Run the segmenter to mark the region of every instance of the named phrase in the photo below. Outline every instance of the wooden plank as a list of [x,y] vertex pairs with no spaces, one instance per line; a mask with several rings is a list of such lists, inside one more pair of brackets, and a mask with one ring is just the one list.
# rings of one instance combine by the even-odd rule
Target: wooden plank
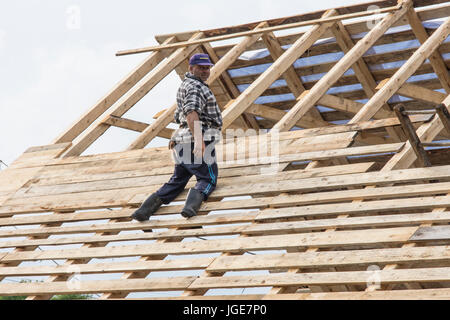
[[[80,233],[90,233],[87,227],[75,229],[77,228],[68,229],[60,228],[56,230],[48,230],[59,235],[68,235],[55,240],[42,239],[16,241],[16,240],[0,242],[0,248],[17,248],[15,249],[28,248],[31,246],[56,246],[80,244],[95,246],[110,244],[125,241],[149,241],[153,240],[162,241],[178,241],[185,238],[198,238],[202,237],[240,235],[244,225],[234,226],[215,226],[204,228],[202,224],[193,222],[189,223],[183,223],[183,221],[179,221],[168,227],[172,230],[154,232],[149,224],[142,225],[138,228],[134,222],[133,225],[127,224],[125,230],[127,234],[84,236]],[[106,234],[113,232],[118,233],[122,231],[117,228],[111,228],[116,231],[112,231],[106,227],[101,228],[97,227],[96,229]],[[139,232],[131,233],[132,230],[141,231],[145,232]],[[72,232],[79,235],[71,237]],[[171,228],[177,228],[181,230],[174,230]],[[49,233],[44,234],[49,236]]]
[[399,263],[406,264],[415,263],[450,262],[450,252],[448,246],[440,246],[430,247],[397,248],[376,249],[362,250],[309,252],[274,254],[266,254],[262,255],[217,257],[207,268],[208,271],[213,272],[242,271],[278,269],[285,268],[316,268],[331,267],[356,266],[362,267],[372,265],[381,265],[389,263]]
[[429,209],[448,206],[450,205],[450,196],[439,196],[435,197],[427,197],[387,200],[364,202],[359,202],[332,204],[327,204],[289,208],[267,209],[261,212],[254,220],[260,221],[272,219],[305,217],[312,216],[324,216],[340,214],[344,212],[348,214],[365,214],[377,212],[387,212],[402,211],[420,209]]
[[7,169],[29,168],[34,167],[40,167],[46,164],[52,159],[57,158],[71,146],[71,142],[67,143],[62,143],[54,145],[44,146],[32,147],[28,149],[11,164]]
[[[133,188],[156,185],[166,182],[173,172],[173,168],[168,168],[164,170],[153,169],[146,165],[139,167],[139,170],[129,173],[118,173],[106,174],[102,172],[98,175],[90,171],[86,172],[80,172],[80,176],[71,178],[65,176],[46,179],[40,176],[34,182],[25,186],[16,193],[15,198],[28,197],[43,195],[59,194]],[[315,151],[295,154],[281,154],[278,159],[268,161],[263,159],[255,158],[255,154],[250,154],[251,158],[242,156],[234,160],[219,163],[221,183],[223,186],[238,182],[242,179],[241,175],[252,176],[254,182],[262,180],[263,165],[269,163],[276,164],[318,158],[322,159],[332,157],[337,154],[342,156],[371,154],[379,152],[395,152],[401,150],[403,144],[387,144],[379,148],[369,147],[359,147],[319,152]],[[320,175],[333,175],[333,170],[338,174],[357,172],[361,172],[360,168],[372,165],[368,163],[364,164],[354,164],[347,167],[333,167],[321,168],[315,172]],[[309,177],[308,173],[303,174],[301,170],[290,171],[292,176]],[[350,143],[344,140],[334,142],[336,147],[344,147]],[[292,145],[297,149],[306,151],[312,147],[308,145],[300,146]],[[288,176],[287,174],[281,173],[278,177]],[[67,175],[72,171],[67,170]]]
[[[437,194],[447,191],[450,183],[435,183],[429,184],[395,187],[381,187],[376,189],[362,190],[348,190],[298,195],[287,195],[268,197],[259,197],[256,199],[252,199],[225,201],[209,201],[202,204],[200,211],[228,210],[233,209],[246,209],[261,208],[271,205],[275,207],[311,204],[316,204],[336,201],[336,202],[362,198],[369,200],[372,199],[401,197],[407,195],[411,196]],[[61,222],[73,222],[128,217],[131,213],[132,209],[121,209],[123,210],[105,211],[94,211],[73,213],[41,215],[37,215],[24,217],[4,218],[0,219],[0,225],[5,226],[14,226]],[[160,208],[158,214],[166,214],[177,213],[183,208],[178,205],[171,205]],[[316,176],[316,172],[323,168],[319,168],[311,170],[310,174]],[[361,172],[365,172],[368,166],[361,168]],[[350,165],[345,165],[341,167],[347,167]]]
[[[45,212],[56,209],[65,211],[83,209],[108,208],[117,206],[134,205],[140,204],[149,193],[156,190],[157,186],[149,187],[132,187],[125,190],[121,189],[100,191],[92,191],[88,193],[81,193],[51,196],[42,196],[34,198],[28,198],[25,204],[21,199],[17,199],[15,204],[5,205],[0,208],[0,216],[7,216],[12,213]],[[359,166],[350,166],[346,168],[337,168],[333,169],[336,174],[345,174],[357,172],[363,172],[367,170],[367,166],[373,165],[369,163]],[[322,169],[308,173],[304,172],[303,177],[310,177],[314,175],[318,176],[329,175],[326,170]],[[187,193],[184,192],[176,199],[180,200],[185,199]],[[170,212],[174,213],[178,213],[180,208],[176,208],[174,212],[172,207],[167,208],[172,208]],[[159,212],[167,212],[164,208],[160,208]]]
[[[170,151],[165,147],[150,148],[135,150],[109,153],[66,158],[61,158],[50,160],[45,164],[54,166],[54,170],[63,165],[89,163],[94,167],[103,166],[111,161],[129,159],[137,161],[146,161],[150,159],[162,158],[166,158],[170,157]],[[302,137],[307,137],[325,134],[339,133],[343,132],[367,130],[389,126],[399,125],[398,118],[390,118],[381,120],[367,121],[361,123],[328,127],[307,129],[287,132],[280,132],[280,140],[289,139],[294,139]],[[415,123],[420,122],[425,122],[429,120],[432,115],[415,115],[411,117],[411,121]],[[228,142],[224,140],[217,145]],[[95,161],[104,161],[96,164]],[[252,139],[250,137],[246,137],[245,139]],[[245,138],[241,137],[236,139],[244,139]]]
[[[389,290],[366,292],[331,292],[309,293],[272,294],[264,295],[253,294],[231,295],[220,295],[177,297],[171,297],[171,300],[218,300],[222,301],[233,300],[342,300],[425,300],[448,300],[450,297],[450,289],[446,288],[440,289],[403,290]],[[142,300],[161,300],[167,298],[145,298]]]
[[274,128],[281,131],[289,131],[300,118],[311,108],[350,67],[385,33],[391,25],[402,17],[411,6],[411,1],[401,1],[401,9],[387,15],[349,51],[334,66],[326,75],[322,77],[306,95],[277,123]]
[[25,261],[59,259],[107,258],[161,255],[182,255],[221,252],[235,252],[261,250],[271,250],[295,248],[299,249],[313,246],[325,248],[352,247],[368,246],[369,247],[403,243],[407,241],[417,229],[417,227],[378,229],[362,231],[338,231],[331,233],[319,233],[284,235],[278,236],[250,237],[231,239],[223,239],[174,243],[161,243],[117,246],[94,248],[86,248],[74,249],[8,253],[1,258],[0,263],[6,263],[17,261]]
[[419,225],[423,223],[446,223],[450,222],[450,217],[449,212],[441,212],[433,213],[429,212],[427,213],[403,214],[385,215],[381,216],[347,217],[344,219],[339,218],[335,219],[322,219],[301,221],[255,224],[243,228],[242,233],[250,235],[262,235],[307,232],[324,230],[330,228],[348,229],[355,228],[363,228],[397,226],[406,226]]
[[[146,176],[134,178],[128,178],[70,183],[43,185],[35,185],[27,186],[18,191],[10,199],[20,199],[33,201],[32,197],[69,194],[106,190],[123,189],[150,186],[159,186],[168,181],[171,175],[154,176]],[[363,172],[364,168],[369,169],[374,163],[359,163],[341,166],[318,168],[311,173],[306,172],[303,170],[291,170],[288,172],[280,172],[272,178],[273,182],[277,181],[295,179],[306,178],[314,176],[341,175],[350,173]],[[245,179],[240,176],[227,177],[223,174],[219,176],[221,186],[228,186],[240,183]],[[248,180],[250,177],[254,183],[267,181],[268,177],[261,174],[261,168],[252,175],[250,171],[242,170]],[[280,159],[280,163],[289,162],[296,157],[285,158]],[[374,153],[368,147],[366,153]],[[190,181],[189,186],[193,185],[194,181]],[[384,149],[388,151],[393,149]],[[354,154],[350,152],[350,155]]]
[[[353,271],[349,272],[331,272],[309,273],[290,273],[263,275],[256,275],[251,277],[245,276],[234,276],[220,277],[200,278],[196,279],[189,287],[189,289],[216,288],[231,288],[254,287],[283,286],[290,286],[294,285],[298,286],[309,285],[332,285],[343,284],[366,285],[371,276],[373,277],[373,271]],[[420,268],[416,269],[386,270],[377,271],[383,284],[405,283],[414,281],[417,282],[444,282],[450,280],[450,268]]]
[[[446,97],[446,95],[440,92],[428,89],[424,87],[416,85],[409,83],[405,83],[398,89],[397,93],[403,96],[426,102],[430,102],[434,104],[440,104]],[[385,79],[379,83],[376,89],[378,90],[382,88],[390,79]]]
[[[313,27],[300,38],[287,50],[265,71],[259,76],[257,80],[250,85],[223,113],[223,129],[225,129],[241,114],[276,80],[293,64],[295,60],[310,48],[314,43],[327,28],[331,26],[334,22],[328,22]],[[325,17],[329,17],[335,14],[335,11],[330,11],[323,15]]]
[[[29,229],[18,229],[6,231],[0,231],[0,238],[23,236],[26,235],[39,236],[51,234],[55,235],[64,234],[76,234],[80,233],[107,232],[141,230],[151,230],[157,228],[170,228],[183,226],[198,226],[224,224],[250,222],[256,217],[257,213],[247,212],[246,213],[228,214],[215,214],[211,216],[199,216],[191,222],[181,218],[175,219],[170,219],[152,220],[141,223],[131,222],[102,223],[98,224],[74,226],[68,227],[45,227]],[[162,235],[158,238],[161,238],[165,235]]]
[[432,226],[428,227],[422,227],[417,230],[411,237],[411,241],[418,241],[439,240],[449,240],[450,238],[450,226]]
[[[227,228],[219,227],[188,231],[167,232],[163,231],[153,233],[124,235],[107,237],[78,237],[73,239],[65,238],[49,240],[15,241],[6,241],[0,242],[0,247],[19,247],[35,245],[60,245],[64,244],[145,239],[156,239],[193,236],[205,236],[241,233],[250,234],[278,234],[285,231],[294,232],[303,232],[311,230],[320,230],[326,228],[346,228],[370,226],[376,227],[385,226],[394,226],[433,222],[446,222],[449,218],[443,213],[433,213],[401,214],[366,217],[357,217],[342,219],[323,219],[310,221],[277,223],[269,223]],[[152,219],[147,222],[139,224],[123,222],[112,225],[104,224],[87,225],[75,227],[56,227],[33,229],[21,229],[1,232],[1,238],[23,236],[32,234],[36,236],[51,234],[89,233],[93,232],[144,230],[152,230],[156,228],[190,227],[210,225],[208,226],[237,223],[253,222],[259,213],[255,212],[243,212],[236,214],[217,214],[205,216],[199,216],[188,220],[180,219],[160,220]],[[278,206],[286,206],[289,200],[291,205],[309,203],[314,203],[314,197],[306,197],[306,200],[296,195],[297,203],[290,197],[287,201],[282,203],[284,197],[273,197],[279,202]],[[127,214],[122,213],[109,217],[103,214],[103,218],[112,218],[129,217],[131,211],[127,210]],[[324,215],[333,215],[339,213],[339,207],[335,210],[325,211]],[[271,204],[270,198],[262,198],[262,206]],[[242,209],[238,204],[233,204],[229,209]],[[4,225],[21,225],[12,221]],[[52,220],[44,220],[44,222],[57,221],[56,217]],[[210,210],[215,208],[208,206],[204,210]],[[327,201],[338,201],[331,198]],[[100,217],[92,216],[93,220]],[[377,210],[389,210],[390,208],[381,209]],[[390,197],[397,197],[393,193]],[[292,214],[297,216],[297,211]],[[85,221],[90,220],[86,216]],[[68,219],[65,221],[77,221]],[[384,192],[380,189],[379,193]],[[15,218],[10,220],[19,220]]]
[[[250,183],[231,186],[218,187],[213,194],[211,199],[230,196],[249,195],[261,195],[271,193],[289,192],[290,191],[303,192],[320,189],[327,190],[344,187],[354,187],[375,184],[384,185],[392,183],[435,180],[443,179],[444,181],[448,178],[448,166],[402,170],[396,170],[392,172],[380,173],[376,175],[372,173],[365,173],[351,174],[344,176],[336,176],[300,179],[295,179],[287,181],[279,181],[268,183]],[[67,210],[74,207],[80,207],[80,202],[85,204],[87,208],[102,208],[113,206],[120,206],[127,205],[135,195],[142,194],[141,198],[147,194],[156,190],[156,187],[144,187],[140,188],[130,188],[126,194],[120,189],[95,193],[78,194],[61,196],[57,199],[53,196],[46,197],[44,196],[38,198],[35,204],[31,203],[24,205],[22,200],[19,199],[7,201],[0,209],[0,216],[10,215],[13,212],[41,212],[45,212],[52,208],[61,206]],[[183,192],[177,197],[176,201],[185,199],[187,192]]]
[[365,105],[352,119],[349,123],[354,123],[360,121],[369,120],[392,95],[395,94],[400,87],[419,67],[439,46],[447,37],[450,33],[450,19],[447,19],[433,34],[425,43],[421,45],[419,49],[415,51],[413,55],[403,64],[395,74]]
[[70,285],[65,281],[61,282],[43,283],[34,282],[30,283],[0,284],[0,295],[5,296],[11,296],[24,295],[29,296],[47,294],[51,295],[66,294],[74,294],[83,293],[87,294],[111,292],[135,292],[158,291],[173,291],[185,289],[196,277],[172,277],[174,278],[148,279],[114,280],[102,281],[81,281],[75,284]]
[[187,259],[162,260],[146,261],[138,261],[134,262],[130,261],[125,262],[103,263],[78,264],[70,266],[64,265],[53,266],[25,267],[2,267],[0,270],[0,277],[15,277],[34,276],[57,275],[72,275],[75,269],[77,274],[97,274],[114,273],[134,271],[176,271],[202,269],[207,267],[212,262],[214,258],[210,257],[205,258]]

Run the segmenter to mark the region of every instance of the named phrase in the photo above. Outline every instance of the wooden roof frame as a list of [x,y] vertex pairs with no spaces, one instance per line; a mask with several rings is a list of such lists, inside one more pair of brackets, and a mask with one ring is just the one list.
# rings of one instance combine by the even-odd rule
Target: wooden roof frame
[[[210,290],[225,288],[248,288],[271,287],[265,294],[242,295],[249,299],[450,299],[450,231],[449,227],[450,185],[449,148],[429,149],[423,146],[448,146],[439,140],[449,139],[450,78],[444,54],[450,52],[450,46],[443,42],[450,35],[450,2],[438,0],[379,1],[224,28],[156,36],[159,46],[123,51],[118,54],[149,52],[144,60],[72,125],[47,146],[31,147],[5,170],[0,171],[0,247],[0,261],[0,296],[24,295],[29,299],[48,299],[57,294],[98,293],[102,299],[123,299],[133,293],[155,291],[183,292],[173,299],[228,299],[243,298],[238,294],[208,296]],[[182,77],[187,68],[189,56],[195,52],[207,52],[214,63],[208,83],[216,96],[224,119],[224,140],[217,145],[221,182],[210,198],[202,204],[199,215],[189,220],[176,216],[183,205],[173,204],[162,207],[150,221],[142,223],[131,222],[130,213],[171,176],[170,151],[165,147],[145,148],[156,137],[169,139],[173,131],[168,125],[172,122],[176,104],[157,113],[151,123],[128,119],[123,116],[174,69]],[[139,132],[139,136],[120,152],[82,156],[83,152],[113,126]],[[420,47],[364,56],[373,45],[418,39]],[[299,67],[293,65],[300,57],[342,51],[343,57],[337,61]],[[70,279],[75,274],[107,274],[121,273],[120,279],[83,281],[74,286]],[[196,275],[147,278],[153,271],[201,271]],[[231,71],[269,63],[264,71],[246,76],[233,76]],[[238,59],[246,51],[267,48],[268,56],[247,61]],[[7,278],[15,277],[44,276],[46,281],[39,283],[6,283]],[[294,99],[260,104],[255,101],[260,97],[291,93]],[[390,62],[404,61],[401,66],[379,71],[371,68],[375,61]],[[348,84],[360,84],[361,89],[331,95],[328,89]],[[276,174],[262,174],[273,167],[263,150],[277,151]],[[377,5],[383,15],[370,29],[366,22],[377,12],[367,11],[369,5]],[[30,267],[22,262],[64,260],[63,265]],[[274,31],[307,26],[306,31],[276,37]],[[421,22],[445,18],[431,34]],[[135,261],[103,263],[94,259],[140,257]],[[437,79],[407,82],[412,75],[435,74]],[[228,272],[266,270],[268,275],[229,275]],[[239,137],[226,134],[229,127],[252,133]],[[213,46],[212,42],[236,37],[236,44]],[[390,100],[395,94],[412,99],[400,105]],[[386,33],[393,26],[411,25],[411,30]],[[320,79],[303,81],[302,76],[322,73]],[[380,266],[376,271],[383,281],[373,281],[373,265]],[[314,45],[318,40],[330,37],[335,40]],[[175,200],[184,202],[187,192],[182,192]],[[270,87],[280,78],[285,83],[280,87]],[[140,245],[120,244],[125,241],[142,241]],[[359,21],[345,22],[354,17],[369,17]],[[171,255],[195,256],[172,260]],[[317,104],[335,111],[319,111]],[[219,252],[218,256],[194,257]],[[355,74],[345,75],[350,67]],[[60,247],[66,245],[78,246],[68,249]],[[270,249],[284,252],[265,253]],[[258,129],[269,129],[267,135]]]

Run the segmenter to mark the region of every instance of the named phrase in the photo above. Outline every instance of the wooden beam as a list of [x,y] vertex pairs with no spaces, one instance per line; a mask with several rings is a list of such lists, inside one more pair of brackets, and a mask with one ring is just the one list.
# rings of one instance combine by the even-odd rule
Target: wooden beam
[[[71,147],[63,157],[78,156],[84,151],[104,133],[110,127],[103,122],[111,116],[121,117],[124,114],[138,102],[155,86],[186,58],[195,50],[196,46],[192,46],[181,49],[178,49],[161,64],[159,65],[147,75],[145,81],[137,87],[135,87],[127,94],[126,98],[122,100],[120,104],[114,107],[105,117],[105,118],[96,125],[91,128],[82,136],[80,140]],[[204,34],[198,33],[191,37],[194,40],[202,37]]]
[[[211,89],[214,93],[213,85],[219,86],[224,93],[223,94],[228,100],[232,100],[235,96],[239,95],[239,91],[232,81],[230,77],[227,72],[223,72],[216,80],[214,83],[211,83]],[[219,63],[220,59],[215,52],[215,51],[209,43],[202,44],[205,52],[209,55],[213,64]],[[249,125],[251,115],[246,116],[244,113],[242,116],[237,119],[234,124],[238,127],[245,130],[252,126]],[[223,102],[218,102],[219,107],[222,111]],[[255,119],[252,123],[256,123]]]
[[[309,48],[313,45],[316,41],[334,22],[329,22],[323,24],[314,26],[300,38],[287,50],[264,72],[239,96],[231,106],[224,111],[223,116],[223,131],[241,114],[277,79]],[[334,11],[329,11],[323,16],[328,17],[337,13]]]
[[[354,72],[368,98],[370,98],[376,93],[376,89],[377,84],[374,77],[370,71],[369,68],[361,56],[352,66]],[[342,22],[338,22],[336,25],[331,28],[332,32],[335,37],[337,42],[345,54],[355,45],[349,33],[346,29]],[[385,104],[384,107],[385,112],[392,116],[393,114],[389,105]]]
[[365,105],[356,116],[351,119],[350,123],[354,123],[360,121],[369,120],[381,107],[385,103],[391,98],[406,81],[438,47],[447,37],[450,33],[450,18],[448,18],[433,34],[432,36],[428,38],[426,42],[417,49],[414,53],[390,79]]
[[[399,169],[407,168],[415,161],[416,157],[411,145],[408,141],[404,149],[400,152],[394,155],[384,166],[381,171],[387,171]],[[431,121],[423,124],[418,128],[417,133],[418,138],[423,142],[431,142],[444,128],[444,127],[439,117],[434,117]],[[450,105],[450,94],[442,103],[448,108]]]
[[[261,32],[256,35],[247,37],[244,39],[225,55],[212,67],[210,75],[206,83],[211,84],[219,78],[227,69],[246,49],[249,46],[253,43],[260,37]],[[173,119],[173,115],[177,107],[176,103],[169,108],[154,122],[145,130],[142,133],[126,150],[132,150],[144,148],[153,138],[157,136],[159,131],[163,130]],[[257,26],[258,30],[263,26]]]
[[[353,70],[356,76],[367,96],[370,99],[376,92],[375,88],[377,84],[374,77],[370,71],[369,68],[361,56],[352,67]],[[355,45],[349,33],[346,29],[342,22],[338,22],[336,25],[331,28],[337,42],[345,54]],[[401,141],[398,133],[396,132],[397,128],[392,128],[390,127],[386,129],[390,136],[397,141]],[[389,114],[387,117],[393,116],[392,115],[391,107],[386,103],[383,107],[384,112]]]
[[[440,104],[445,99],[447,95],[440,92],[436,91],[417,85],[409,83],[403,83],[397,91],[397,94],[407,97],[415,99],[421,101],[428,102],[436,104]],[[377,85],[376,90],[382,89],[390,79],[388,78],[383,80]]]
[[[274,121],[278,122],[286,113],[286,112],[279,109],[258,104],[253,104],[245,111],[251,114],[255,115]],[[304,115],[306,116],[295,124],[299,127],[305,128],[316,127],[317,123],[312,117],[311,115]]]
[[[320,19],[315,19],[288,24],[270,27],[267,27],[260,30],[263,32],[270,32],[305,26],[309,26],[319,24],[324,24],[333,23],[337,21],[372,15],[395,11],[399,9],[400,5],[390,7],[381,9],[363,11],[355,13],[340,15],[332,17],[333,16],[326,16],[326,12]],[[179,42],[179,43],[149,47],[137,49],[119,51],[116,55],[125,55],[160,50],[171,48],[179,48],[189,46],[188,42]],[[209,37],[204,39],[195,41],[193,44],[199,44],[225,40],[257,34],[259,32],[255,30],[239,32],[231,34],[213,37]],[[333,8],[332,10],[338,13]]]
[[412,236],[410,239],[412,241],[419,241],[442,240],[450,240],[450,226],[446,225],[447,226],[434,226],[422,227],[417,230]]
[[298,102],[294,106],[285,116],[282,120],[275,125],[274,128],[280,131],[289,131],[294,125],[310,108],[314,106],[317,102],[342,75],[387,31],[389,27],[403,16],[412,4],[409,0],[401,1],[401,9],[387,15],[348,52],[342,59],[338,61],[330,71],[316,83],[312,89]]
[[431,162],[430,162],[424,149],[419,138],[418,137],[414,128],[409,120],[409,117],[403,113],[405,111],[405,107],[402,105],[397,105],[394,110],[409,141],[416,155],[421,166],[424,167],[424,166],[429,167],[431,166]]
[[450,135],[450,115],[448,110],[444,104],[439,104],[436,108],[436,112],[438,115],[444,127],[449,135]]
[[[362,291],[342,292],[298,293],[300,292],[289,294],[269,294],[265,295],[259,294],[222,295],[198,296],[191,296],[171,297],[170,300],[220,300],[220,301],[235,300],[299,300],[303,301],[308,300],[342,300],[382,300],[386,301],[399,300],[448,300],[450,296],[450,289],[446,288],[442,288],[440,289],[401,290],[389,290],[366,292]],[[160,297],[158,298],[145,298],[145,300],[167,300],[167,298]]]
[[[296,98],[297,98],[306,90],[300,78],[297,74],[292,64],[286,71],[283,76],[289,88]],[[274,32],[271,32],[263,34],[262,38],[264,42],[272,57],[273,61],[276,61],[284,52],[284,51],[276,37],[273,33]],[[309,113],[316,124],[312,127],[324,126],[328,126],[330,124],[323,120],[322,116],[316,108],[312,108]]]
[[[149,124],[129,119],[116,117],[114,116],[110,116],[109,118],[104,121],[104,123],[109,125],[112,126],[119,127],[125,129],[139,132],[143,132],[149,125]],[[159,132],[158,136],[163,138],[170,139],[175,129],[165,128]]]
[[[318,100],[317,104],[327,107],[333,108],[333,109],[353,114],[357,114],[364,104],[356,101],[335,96],[333,95],[325,94]],[[389,118],[393,116],[392,112],[387,111],[382,109],[373,117],[376,119],[380,119]]]
[[[194,289],[233,288],[252,287],[285,286],[320,285],[336,285],[343,284],[366,285],[373,273],[372,271],[344,271],[340,272],[295,273],[285,273],[274,275],[240,276],[197,278],[188,288],[194,290]],[[411,282],[411,279],[422,282],[446,282],[450,281],[450,268],[417,268],[415,269],[380,270],[379,274],[384,284],[390,284]]]
[[[53,142],[54,144],[64,142],[71,142],[81,133],[86,129],[102,114],[107,110],[147,74],[159,64],[172,50],[166,50],[168,51],[154,52],[148,57],[136,68],[122,80],[106,95],[101,99],[89,110],[57,138]],[[166,44],[172,43],[177,39],[174,37],[170,37],[163,43]]]
[[[436,50],[430,55],[429,60],[442,86],[449,95],[450,93],[450,76],[447,67],[438,50]],[[427,32],[423,26],[422,22],[413,7],[407,13],[408,20],[414,33],[421,44],[425,43],[429,36]]]

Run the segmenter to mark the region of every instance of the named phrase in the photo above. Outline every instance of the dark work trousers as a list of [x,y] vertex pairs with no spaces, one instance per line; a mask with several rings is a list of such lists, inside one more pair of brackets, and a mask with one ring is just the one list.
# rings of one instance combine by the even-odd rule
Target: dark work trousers
[[168,182],[166,183],[156,192],[164,204],[167,204],[174,200],[184,189],[186,185],[192,176],[195,175],[197,182],[194,189],[198,190],[203,193],[204,200],[207,200],[209,196],[214,190],[217,184],[218,170],[214,146],[216,142],[205,141],[205,156],[201,159],[196,159],[193,154],[194,144],[178,144],[174,147],[173,152],[175,163],[174,173]]

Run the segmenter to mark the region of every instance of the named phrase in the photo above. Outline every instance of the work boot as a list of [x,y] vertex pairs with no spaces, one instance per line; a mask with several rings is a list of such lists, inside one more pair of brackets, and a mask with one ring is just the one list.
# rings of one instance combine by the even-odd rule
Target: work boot
[[183,209],[181,213],[182,217],[188,218],[192,217],[196,215],[199,209],[204,198],[203,193],[195,189],[191,188],[188,193],[184,208]]
[[149,219],[152,214],[156,212],[163,203],[162,201],[156,193],[154,193],[148,197],[144,202],[139,209],[134,212],[131,217],[136,220],[140,221],[144,221]]

